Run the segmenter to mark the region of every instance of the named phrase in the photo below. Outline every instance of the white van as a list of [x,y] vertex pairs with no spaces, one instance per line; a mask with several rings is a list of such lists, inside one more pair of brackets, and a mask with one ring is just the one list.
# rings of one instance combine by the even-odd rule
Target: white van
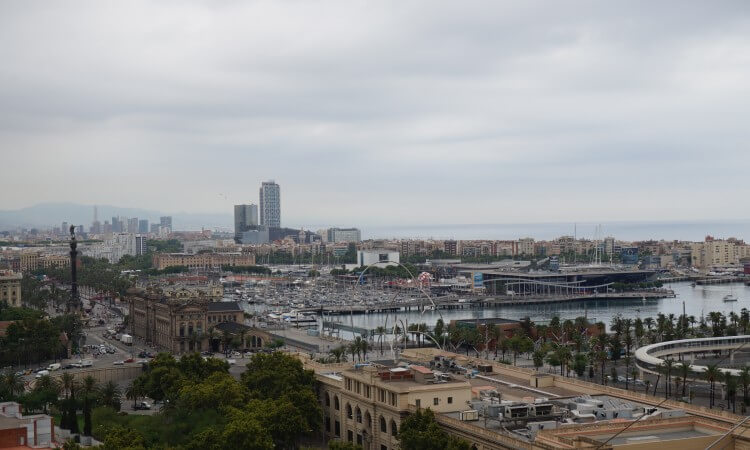
[[47,370],[42,370],[38,372],[35,377],[36,378],[38,379],[44,376],[46,376],[50,374],[51,373]]
[[61,368],[61,364],[59,363],[53,363],[48,366],[47,371],[56,371],[60,369]]

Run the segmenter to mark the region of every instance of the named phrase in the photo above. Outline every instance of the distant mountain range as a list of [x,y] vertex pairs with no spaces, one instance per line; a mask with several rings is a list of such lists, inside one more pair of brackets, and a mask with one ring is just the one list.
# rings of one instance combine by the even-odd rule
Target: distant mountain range
[[[21,227],[29,228],[33,227],[42,228],[47,228],[60,225],[64,221],[70,224],[83,225],[88,229],[93,221],[94,215],[94,205],[88,205],[73,203],[42,203],[33,206],[16,210],[0,210],[0,230],[6,230]],[[99,222],[110,221],[113,216],[134,217],[141,219],[148,219],[151,223],[158,222],[161,216],[173,216],[173,228],[177,230],[198,230],[202,228],[212,229],[219,228],[230,230],[233,225],[233,219],[231,214],[199,214],[181,212],[169,213],[151,210],[132,208],[124,208],[111,205],[97,205]]]

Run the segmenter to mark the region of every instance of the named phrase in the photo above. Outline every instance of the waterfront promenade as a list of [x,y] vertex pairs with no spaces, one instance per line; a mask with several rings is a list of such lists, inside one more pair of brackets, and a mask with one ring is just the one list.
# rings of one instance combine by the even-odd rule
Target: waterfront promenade
[[556,303],[592,300],[623,300],[675,298],[674,291],[667,289],[652,289],[650,290],[610,293],[572,294],[563,295],[509,296],[468,296],[459,300],[455,297],[434,297],[430,300],[424,297],[404,302],[385,302],[366,305],[338,305],[303,308],[298,311],[324,315],[351,314],[363,314],[402,311],[421,311],[427,309],[451,310],[456,309],[478,309],[498,307],[512,305],[527,305]]

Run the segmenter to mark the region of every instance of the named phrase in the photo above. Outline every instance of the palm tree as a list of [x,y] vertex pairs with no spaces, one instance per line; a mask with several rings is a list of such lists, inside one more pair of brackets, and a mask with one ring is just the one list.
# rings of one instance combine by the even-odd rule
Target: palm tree
[[668,358],[664,359],[662,364],[665,375],[665,380],[666,384],[665,389],[665,398],[669,398],[671,391],[671,375],[674,365],[674,360]]
[[348,349],[352,356],[352,361],[353,361],[359,350],[359,348],[355,341],[353,342],[348,345]]
[[675,369],[679,372],[683,382],[682,389],[682,397],[684,398],[686,395],[686,389],[688,381],[688,377],[690,373],[690,364],[683,362],[675,365]]
[[75,396],[77,385],[73,376],[69,373],[64,373],[61,377],[61,382],[63,393],[65,397],[61,405],[62,414],[60,426],[64,429],[68,429],[73,433],[78,433],[78,424],[76,412],[77,408]]
[[333,349],[329,352],[335,359],[337,364],[343,361],[346,361],[346,355],[347,349],[345,346],[341,346]]
[[739,374],[738,380],[743,389],[743,405],[748,406],[749,397],[748,396],[750,388],[750,367],[745,366],[741,370]]
[[0,378],[6,385],[6,389],[11,397],[15,397],[17,393],[19,394],[23,392],[24,388],[23,379],[19,376],[12,372],[8,372],[5,376]]
[[384,326],[378,326],[375,331],[375,333],[378,337],[378,341],[380,346],[380,354],[383,355],[383,343],[384,337],[386,333],[386,330]]
[[120,404],[122,395],[120,390],[114,382],[110,381],[105,384],[99,391],[99,399],[102,405],[111,407],[116,410],[120,410]]
[[364,359],[366,360],[367,358],[367,353],[370,348],[369,344],[366,338],[364,337],[356,337],[358,338],[354,341],[357,343],[358,347],[358,355],[361,350]]
[[90,437],[92,430],[91,414],[92,404],[94,401],[93,394],[96,387],[96,381],[90,374],[84,378],[82,386],[83,402],[84,425],[83,434]]
[[137,401],[140,396],[139,388],[136,384],[136,380],[133,380],[127,387],[124,393],[125,394],[125,398],[129,400],[133,400],[133,409],[135,409],[137,405]]
[[721,373],[718,368],[718,364],[707,364],[704,372],[704,376],[706,380],[710,383],[710,400],[709,407],[714,407],[715,391],[715,382],[721,379]]
[[736,414],[736,393],[738,382],[737,377],[732,375],[732,374],[728,372],[724,374],[724,378],[727,391],[727,398],[728,404],[731,403],[732,407],[732,412]]
[[623,359],[625,363],[626,366],[625,371],[625,389],[628,390],[629,386],[629,379],[630,365],[632,361],[632,357],[628,355],[626,355]]
[[45,375],[36,380],[34,387],[34,392],[38,393],[42,396],[44,404],[43,407],[43,411],[46,415],[48,412],[48,407],[49,403],[57,402],[60,394],[60,386],[51,376]]

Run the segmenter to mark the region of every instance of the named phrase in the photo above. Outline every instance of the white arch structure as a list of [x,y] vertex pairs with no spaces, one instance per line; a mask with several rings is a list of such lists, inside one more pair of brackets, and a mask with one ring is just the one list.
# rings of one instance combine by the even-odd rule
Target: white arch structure
[[[635,352],[636,363],[641,370],[653,372],[664,365],[664,356],[682,354],[689,354],[689,359],[692,363],[695,353],[700,353],[716,351],[734,351],[746,346],[750,347],[750,335],[742,335],[740,336],[733,336],[685,339],[669,341],[647,345],[639,348]],[[706,372],[707,366],[690,364],[690,371],[697,373]],[[738,375],[741,370],[728,368],[720,368],[720,372]],[[730,356],[731,361],[734,356]]]
[[[397,261],[385,260],[370,264],[360,273],[356,285],[361,286],[364,275],[369,269],[383,263],[393,263],[403,268],[409,274],[411,279],[420,292],[426,296],[432,306],[434,311],[438,312],[440,319],[443,320],[442,314],[432,298],[429,292],[424,289],[411,271],[404,265]],[[413,331],[408,331],[402,320],[402,333],[404,336],[408,333],[413,334],[418,333],[428,336],[431,340],[437,344],[438,348],[442,350],[442,346],[433,338],[425,333]],[[394,339],[390,342],[391,352],[394,352],[395,331],[398,326],[394,324],[392,328]],[[391,305],[395,305],[396,296],[395,295],[391,301]],[[420,308],[424,314],[425,309],[422,307],[420,298]],[[388,313],[386,316],[386,324],[387,322]]]

